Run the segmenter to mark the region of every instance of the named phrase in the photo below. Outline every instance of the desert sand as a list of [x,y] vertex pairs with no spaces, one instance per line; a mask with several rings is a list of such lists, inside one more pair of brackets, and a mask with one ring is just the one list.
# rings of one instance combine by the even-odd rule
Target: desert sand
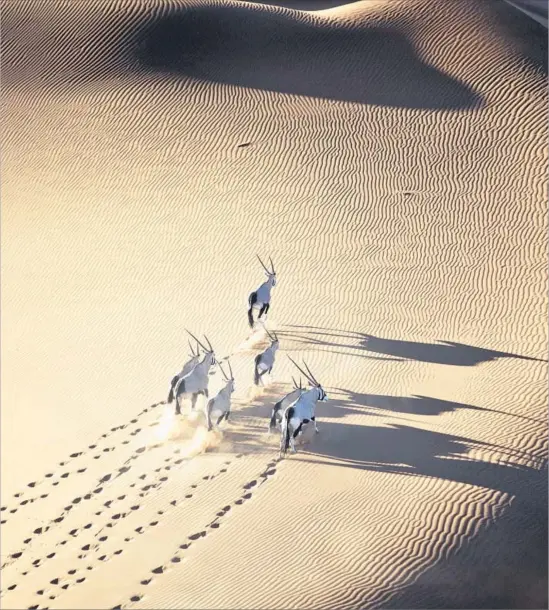
[[[495,0],[253,3],[167,0],[7,0],[2,3],[2,246],[1,607],[6,608],[358,609],[363,608],[547,608],[547,45],[545,28],[506,4]],[[219,358],[230,355],[236,381],[231,421],[220,431],[208,433],[200,418],[176,418],[165,402],[170,381],[188,356],[186,328],[210,338]],[[278,460],[278,437],[266,434],[271,405],[289,390],[295,371],[287,356],[308,363],[330,398],[317,406],[318,436],[304,435],[297,454]],[[282,340],[274,369],[264,388],[252,388],[254,356],[269,343],[261,328],[250,337],[246,316],[248,294],[265,279],[255,254],[275,261],[278,278],[266,324]],[[210,379],[211,395],[223,385],[218,369]]]

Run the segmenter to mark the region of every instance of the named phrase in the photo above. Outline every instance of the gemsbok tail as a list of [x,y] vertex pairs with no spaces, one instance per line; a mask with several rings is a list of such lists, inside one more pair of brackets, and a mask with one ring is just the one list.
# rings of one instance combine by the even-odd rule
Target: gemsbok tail
[[282,424],[282,434],[281,443],[280,456],[285,455],[289,447],[290,441],[290,436],[289,423],[294,414],[294,407],[289,407],[284,416]]
[[178,375],[174,376],[171,382],[170,391],[168,396],[167,403],[169,404],[173,401],[174,397],[174,390],[177,383],[179,377],[177,376]]
[[254,361],[255,366],[254,371],[254,383],[256,386],[259,385],[260,378],[258,364],[259,366],[260,356],[262,355],[257,355]]
[[272,412],[272,416],[269,425],[269,433],[273,433],[276,429],[277,421],[277,414],[279,413],[282,403],[282,401],[278,401],[274,406]]
[[252,292],[249,296],[248,301],[249,308],[248,309],[248,320],[250,328],[253,328],[254,324],[253,315],[253,307],[257,300],[257,296],[256,292]]

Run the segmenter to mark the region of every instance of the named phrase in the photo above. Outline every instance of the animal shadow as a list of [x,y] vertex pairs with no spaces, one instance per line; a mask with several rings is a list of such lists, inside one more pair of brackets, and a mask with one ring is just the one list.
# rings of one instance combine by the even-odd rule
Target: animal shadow
[[338,395],[347,397],[345,402],[340,404],[341,408],[348,409],[348,404],[352,407],[365,409],[374,409],[396,413],[429,416],[435,416],[460,410],[466,410],[500,414],[510,417],[542,424],[542,420],[500,410],[440,399],[423,395],[401,396],[380,395],[354,392],[340,388],[333,388],[332,393],[336,399]]
[[360,350],[390,357],[399,360],[413,360],[430,363],[444,364],[458,366],[474,366],[484,362],[488,362],[503,358],[511,358],[530,361],[547,362],[547,360],[488,349],[450,341],[439,341],[435,343],[428,343],[384,338],[365,333],[309,326],[287,325],[292,329],[299,329],[296,335],[306,342],[314,344]]
[[481,363],[493,361],[502,358],[511,358],[535,361],[539,359],[467,345],[449,341],[440,341],[436,344],[379,338],[372,335],[365,335],[362,344],[366,350],[376,353],[389,355],[418,361],[459,366],[474,366]]

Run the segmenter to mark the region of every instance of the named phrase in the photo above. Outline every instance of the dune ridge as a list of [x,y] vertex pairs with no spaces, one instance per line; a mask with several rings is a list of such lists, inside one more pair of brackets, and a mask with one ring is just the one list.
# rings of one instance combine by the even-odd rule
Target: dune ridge
[[[536,608],[547,607],[547,223],[546,30],[501,2],[402,0],[346,3],[129,0],[89,2],[6,0],[2,16],[2,387],[1,466],[2,608]],[[232,422],[219,433],[208,435],[199,419],[176,421],[162,402],[187,350],[185,328],[210,337],[219,358],[230,355],[236,381]],[[271,405],[289,389],[294,370],[286,355],[305,360],[326,388],[331,401],[318,406],[319,435],[300,446],[298,455],[278,461],[278,438],[266,436]],[[268,344],[264,332],[251,335],[246,323],[246,297],[263,276],[254,255],[273,256],[279,277],[267,323],[281,338],[281,350],[267,387],[251,390],[253,357]],[[221,374],[211,377],[210,394],[222,387]]]

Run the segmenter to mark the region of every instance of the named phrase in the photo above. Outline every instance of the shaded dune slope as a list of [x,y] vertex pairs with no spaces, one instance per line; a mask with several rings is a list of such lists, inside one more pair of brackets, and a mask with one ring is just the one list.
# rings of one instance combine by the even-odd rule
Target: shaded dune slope
[[[322,23],[301,15],[299,20],[292,13],[239,6],[201,6],[174,10],[151,23],[138,39],[138,57],[145,67],[199,79],[283,93],[359,103],[407,108],[461,110],[482,108],[482,98],[473,89],[422,61],[404,34],[389,27],[339,27],[333,23]],[[270,70],[262,69],[267,64]]]

